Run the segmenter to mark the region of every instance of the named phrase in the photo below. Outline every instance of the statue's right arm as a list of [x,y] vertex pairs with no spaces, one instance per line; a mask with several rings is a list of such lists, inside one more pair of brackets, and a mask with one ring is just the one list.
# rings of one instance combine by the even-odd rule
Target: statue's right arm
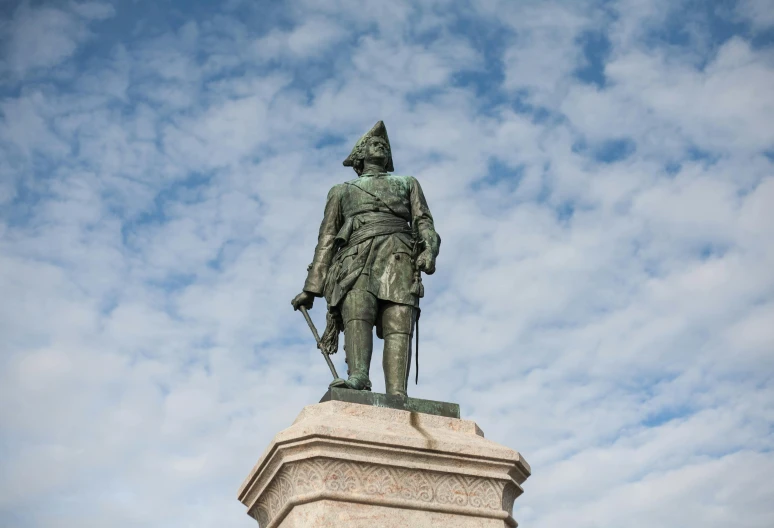
[[323,295],[324,285],[326,275],[336,251],[335,238],[343,222],[341,207],[341,200],[340,185],[336,185],[328,193],[323,219],[320,226],[317,244],[315,250],[313,260],[308,269],[308,273],[303,290],[319,297]]

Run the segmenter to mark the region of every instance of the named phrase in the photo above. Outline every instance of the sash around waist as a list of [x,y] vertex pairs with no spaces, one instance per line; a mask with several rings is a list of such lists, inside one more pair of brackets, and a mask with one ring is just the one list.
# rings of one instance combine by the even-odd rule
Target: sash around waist
[[[407,221],[404,219],[389,213],[379,212],[370,212],[347,218],[335,239],[336,243],[341,247],[348,246],[353,246],[377,236],[399,233],[411,234],[411,229]],[[355,220],[356,217],[359,221],[360,226],[354,230]]]

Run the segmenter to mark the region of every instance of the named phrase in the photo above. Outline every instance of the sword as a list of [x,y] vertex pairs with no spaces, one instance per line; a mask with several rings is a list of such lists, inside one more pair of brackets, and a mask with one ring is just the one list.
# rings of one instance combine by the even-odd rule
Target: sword
[[334,378],[334,380],[331,385],[338,382],[343,383],[345,382],[338,375],[334,365],[333,364],[328,353],[322,343],[317,330],[308,313],[307,308],[303,306],[299,306],[299,309],[302,313],[317,343],[317,346],[323,355],[330,370]]

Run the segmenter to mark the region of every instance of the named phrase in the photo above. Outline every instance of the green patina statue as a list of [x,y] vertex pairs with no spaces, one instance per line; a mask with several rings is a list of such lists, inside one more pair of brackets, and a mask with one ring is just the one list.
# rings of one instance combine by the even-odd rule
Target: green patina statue
[[336,351],[339,331],[344,330],[348,379],[335,381],[330,386],[370,391],[369,371],[373,347],[373,327],[384,342],[383,366],[387,394],[405,397],[411,360],[411,341],[419,311],[419,299],[424,295],[420,272],[434,273],[440,242],[431,214],[418,181],[413,177],[388,174],[394,170],[390,144],[384,123],[380,121],[357,142],[343,166],[352,166],[358,176],[355,180],[336,185],[329,191],[315,251],[302,292],[292,300],[293,309],[311,308],[315,297],[324,296],[328,304],[327,326],[320,342],[331,353]]

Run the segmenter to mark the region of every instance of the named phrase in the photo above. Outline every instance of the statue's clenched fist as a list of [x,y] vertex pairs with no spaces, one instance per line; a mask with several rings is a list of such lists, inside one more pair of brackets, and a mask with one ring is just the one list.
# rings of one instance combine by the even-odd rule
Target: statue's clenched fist
[[431,251],[426,250],[421,253],[417,259],[417,267],[419,270],[424,272],[428,275],[432,275],[435,271],[435,262],[436,260]]
[[298,310],[302,306],[308,309],[312,309],[314,301],[315,296],[309,292],[303,291],[301,293],[294,297],[291,303],[293,306],[294,310]]

